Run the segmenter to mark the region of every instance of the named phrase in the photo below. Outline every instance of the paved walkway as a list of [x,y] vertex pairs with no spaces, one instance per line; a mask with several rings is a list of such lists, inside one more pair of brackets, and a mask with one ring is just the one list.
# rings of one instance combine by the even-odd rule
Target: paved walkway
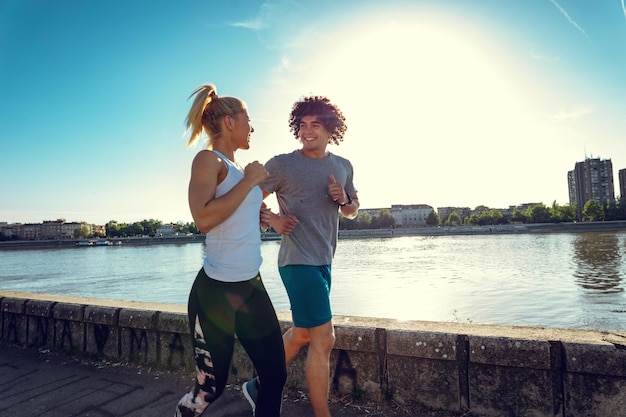
[[[62,354],[31,348],[14,347],[0,341],[0,416],[83,417],[136,417],[173,416],[174,408],[178,400],[191,387],[192,375],[156,372],[151,370],[103,362],[88,362]],[[212,405],[204,415],[227,417],[252,417],[251,408],[240,392],[240,387],[230,386],[219,400]],[[380,416],[408,416],[417,415],[398,408],[382,409],[376,406],[352,405],[344,401],[334,401],[331,405],[331,412],[335,417]],[[283,402],[282,417],[313,417],[311,407],[303,394],[288,393]],[[419,416],[435,416],[430,413]]]

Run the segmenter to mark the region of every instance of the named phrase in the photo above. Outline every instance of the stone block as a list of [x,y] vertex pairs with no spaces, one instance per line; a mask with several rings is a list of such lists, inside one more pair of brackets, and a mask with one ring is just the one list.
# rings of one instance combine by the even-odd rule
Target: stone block
[[626,415],[626,380],[622,377],[614,377],[592,374],[567,373],[564,384],[565,398],[565,414],[567,417],[610,416],[622,416]]
[[22,299],[7,297],[2,299],[1,305],[2,313],[2,339],[12,343],[27,344],[27,318],[25,314],[25,309],[26,299]]
[[193,349],[187,315],[185,314],[160,312],[158,319],[158,334],[160,350],[159,360],[159,364],[168,370],[185,369],[189,372],[195,372],[195,366]]
[[540,370],[531,368],[513,367],[507,367],[483,364],[471,363],[469,367],[469,384],[471,411],[481,416],[488,417],[517,416],[552,417],[559,414],[554,414],[553,399],[554,395],[551,374],[548,370]]
[[356,402],[365,400],[374,401],[382,401],[384,391],[382,387],[381,368],[384,359],[378,356],[376,352],[352,350],[348,350],[334,349],[331,354],[330,363],[331,375],[331,388],[333,393],[342,396],[349,396]]
[[610,343],[600,344],[563,342],[563,346],[565,351],[566,367],[568,372],[597,374],[602,375],[626,377],[626,348],[621,345],[617,345]]
[[190,335],[186,334],[166,332],[158,332],[160,350],[159,359],[159,365],[167,370],[178,370],[183,369],[189,372],[195,372],[195,365],[193,348]]
[[123,309],[119,311],[118,325],[120,330],[120,351],[122,357],[132,363],[145,364],[158,364],[158,345],[157,324],[158,312],[154,311],[130,309]]
[[540,417],[555,416],[553,401],[555,397],[551,368],[551,347],[548,341],[517,339],[498,337],[485,337],[469,336],[469,389],[471,410],[481,415],[499,417],[505,412],[512,416],[523,415]]
[[376,328],[371,328],[363,327],[335,326],[335,330],[336,340],[334,348],[338,350],[347,350],[365,352],[377,352],[376,337]]
[[108,359],[118,359],[120,355],[119,340],[120,338],[119,333],[118,320],[120,308],[97,306],[87,306],[85,309],[85,330],[86,334],[85,341],[85,352],[91,354],[103,356]]
[[595,416],[612,416],[623,415],[626,408],[626,350],[620,345],[615,345],[611,343],[583,343],[563,342],[567,372],[564,383],[566,415],[570,417]]
[[387,362],[388,386],[383,392],[386,397],[392,396],[398,403],[407,405],[416,404],[429,408],[453,411],[459,411],[459,370],[456,360],[456,351],[457,335],[437,332],[398,330],[387,330]]
[[435,410],[442,410],[455,412],[460,411],[459,398],[459,373],[457,364],[453,361],[394,355],[389,354],[387,358],[388,374],[388,386],[383,394],[387,397],[391,397],[397,402],[408,407],[415,405],[423,406]]
[[190,336],[190,331],[188,317],[186,314],[164,312],[160,312],[158,319],[158,329],[163,332],[180,333],[185,335]]
[[479,337],[473,336],[469,338],[470,348],[470,361],[474,363],[488,364],[502,366],[541,369],[550,369],[551,365],[550,358],[550,343],[546,341],[516,339],[496,337]]
[[396,330],[387,330],[387,352],[391,355],[454,361],[456,360],[456,341],[458,336],[454,334],[431,332]]
[[53,310],[54,328],[54,344],[55,348],[71,353],[83,352],[85,347],[85,333],[84,316],[85,306],[80,304],[66,303],[55,303]]
[[53,347],[54,342],[54,329],[52,315],[52,310],[55,302],[50,301],[28,300],[25,305],[25,311],[27,318],[27,340],[29,346]]

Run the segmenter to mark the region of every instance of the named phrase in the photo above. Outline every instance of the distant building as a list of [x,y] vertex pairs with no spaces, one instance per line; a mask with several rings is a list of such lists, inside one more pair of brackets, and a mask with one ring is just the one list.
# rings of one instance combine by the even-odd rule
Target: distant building
[[6,222],[0,222],[0,235],[1,235],[3,239],[10,239],[18,237],[18,229],[23,225],[19,224],[9,224]]
[[402,228],[408,228],[425,227],[427,218],[433,210],[431,206],[424,204],[416,204],[412,205],[391,205],[391,212],[394,218],[395,223],[395,227]]
[[582,220],[582,214],[584,206],[589,200],[594,200],[601,205],[604,205],[615,201],[612,163],[610,159],[601,160],[600,158],[588,158],[581,162],[577,162],[573,171],[568,171],[568,185],[570,206],[574,204],[577,206],[578,218]]
[[41,224],[34,224],[22,224],[14,228],[15,234],[20,240],[36,240],[41,238]]
[[91,226],[92,228],[93,233],[98,235],[105,236],[106,236],[106,226],[104,225],[87,225],[88,227]]
[[40,226],[40,230],[39,239],[58,239],[62,240],[75,238],[75,231],[81,228],[85,228],[86,235],[92,235],[93,231],[93,226],[83,222],[68,222],[64,219],[58,219],[53,221],[49,220],[43,222]]
[[92,235],[95,228],[100,228],[100,226],[96,226],[82,222],[66,222],[65,219],[58,219],[53,221],[51,220],[43,221],[43,223],[29,223],[25,224],[17,223],[9,224],[5,222],[0,222],[0,235],[5,239],[11,239],[16,238],[20,240],[60,240],[75,239],[76,230],[83,228],[87,236]]
[[387,208],[359,208],[359,214],[367,214],[371,216],[371,217],[375,217],[379,216],[381,210],[385,209],[386,210],[390,210]]
[[618,172],[619,183],[620,197],[620,198],[625,199],[626,199],[626,169],[620,169]]
[[61,235],[61,226],[65,223],[65,219],[59,219],[55,220],[44,220],[40,227],[40,239],[59,239]]
[[462,224],[463,224],[465,219],[470,217],[472,210],[468,207],[438,207],[437,212],[440,222],[445,222],[448,218],[452,212],[456,212],[459,216]]
[[171,224],[165,224],[161,226],[162,227],[156,229],[156,235],[161,236],[167,236],[174,235],[175,232],[174,225],[170,223]]

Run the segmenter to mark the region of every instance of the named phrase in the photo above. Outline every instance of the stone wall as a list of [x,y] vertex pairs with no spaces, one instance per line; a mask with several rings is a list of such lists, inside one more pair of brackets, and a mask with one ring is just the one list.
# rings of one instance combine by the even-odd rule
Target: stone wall
[[[626,332],[589,331],[431,322],[402,322],[394,320],[340,316],[334,318],[337,338],[331,361],[332,394],[381,402],[394,400],[410,409],[414,408],[463,412],[471,416],[553,417],[626,416]],[[1,315],[1,340],[10,343],[47,348],[64,352],[185,372],[193,375],[192,350],[185,306],[0,291]],[[231,369],[231,383],[238,383],[253,376],[253,368],[241,346],[237,345]],[[287,384],[290,388],[305,389],[303,366],[306,351],[302,351],[290,366]],[[289,328],[290,315],[280,311],[279,318],[285,329]]]

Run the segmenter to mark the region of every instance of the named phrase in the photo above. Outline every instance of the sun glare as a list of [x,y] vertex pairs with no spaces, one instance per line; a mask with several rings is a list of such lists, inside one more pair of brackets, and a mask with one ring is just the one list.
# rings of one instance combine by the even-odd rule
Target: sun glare
[[[444,19],[430,15],[391,12],[387,15],[367,16],[339,29],[309,41],[311,46],[300,56],[296,53],[288,59],[299,64],[293,71],[281,74],[281,81],[293,97],[311,93],[327,95],[341,107],[348,120],[348,129],[345,142],[332,152],[344,154],[352,160],[358,175],[359,191],[367,190],[370,202],[367,207],[409,202],[435,205],[474,204],[472,185],[504,181],[516,187],[516,178],[502,178],[501,172],[515,170],[511,160],[501,157],[508,144],[526,140],[536,135],[527,119],[529,112],[529,99],[523,88],[515,78],[517,69],[500,46],[478,28],[453,18]],[[450,190],[449,201],[433,201],[435,195],[441,195],[442,187]],[[522,158],[533,150],[519,149],[517,157]],[[406,183],[411,183],[411,191],[407,190]]]

